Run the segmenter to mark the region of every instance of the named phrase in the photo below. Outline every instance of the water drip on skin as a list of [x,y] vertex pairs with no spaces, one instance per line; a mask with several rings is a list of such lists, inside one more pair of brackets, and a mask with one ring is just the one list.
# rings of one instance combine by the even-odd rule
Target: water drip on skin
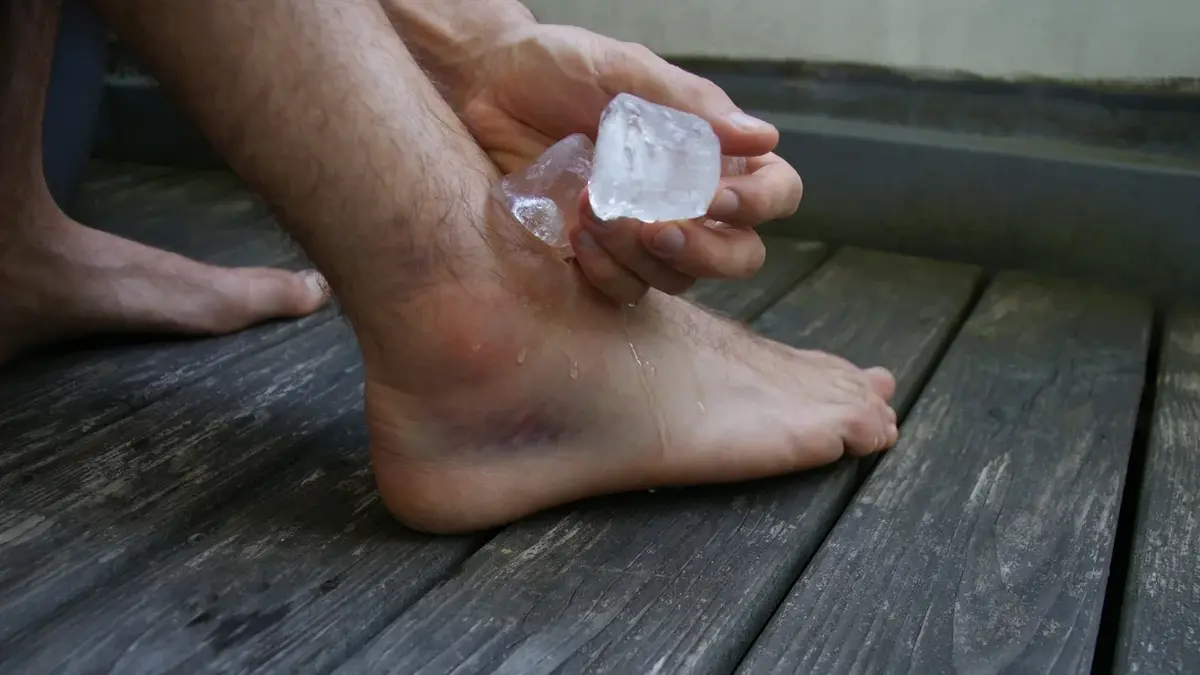
[[570,370],[569,375],[571,379],[578,379],[579,373],[578,362],[572,361]]
[[471,348],[472,352],[478,353],[481,349],[482,345],[480,344],[473,344]]
[[647,398],[648,403],[655,414],[656,424],[660,442],[660,449],[665,451],[668,446],[668,439],[667,428],[662,413],[661,407],[647,381],[645,373],[645,365],[639,355],[630,335],[628,319],[628,310],[622,311],[623,327],[630,352],[636,364],[636,368],[639,381]]
[[703,403],[704,402],[699,401],[695,401],[702,415],[706,413],[706,408]]
[[526,361],[527,355],[527,350],[523,348],[519,352],[517,356],[517,363],[522,365]]

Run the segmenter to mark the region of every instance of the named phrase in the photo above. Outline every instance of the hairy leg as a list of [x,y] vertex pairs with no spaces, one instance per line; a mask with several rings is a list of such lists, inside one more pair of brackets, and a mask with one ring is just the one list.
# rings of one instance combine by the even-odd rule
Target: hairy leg
[[213,0],[195,3],[169,3],[147,0],[98,0],[106,17],[169,87],[231,164],[274,205],[283,222],[325,273],[345,307],[364,352],[372,458],[383,499],[398,517],[415,528],[454,532],[502,523],[556,504],[594,494],[655,486],[760,477],[829,463],[846,453],[875,452],[896,441],[895,415],[887,404],[895,384],[885,371],[864,371],[836,357],[771,344],[673,297],[653,293],[636,309],[619,309],[597,296],[575,269],[542,251],[518,226],[488,207],[488,188],[497,175],[413,60],[375,0]]
[[0,214],[0,364],[37,344],[93,332],[132,331],[166,331],[204,334],[231,331],[273,317],[306,315],[326,302],[317,276],[267,269],[228,270],[212,267],[82,226],[68,218],[58,207],[47,185],[43,168],[43,121],[61,11],[61,0],[3,0],[0,9]]

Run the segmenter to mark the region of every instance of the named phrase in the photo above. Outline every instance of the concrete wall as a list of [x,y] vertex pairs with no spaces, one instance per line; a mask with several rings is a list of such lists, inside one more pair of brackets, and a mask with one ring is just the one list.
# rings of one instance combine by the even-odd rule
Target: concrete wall
[[1079,80],[1144,80],[1200,77],[1200,0],[523,0],[542,21],[578,25],[615,37],[640,42],[665,55],[678,56],[839,62],[916,69],[954,70],[992,77],[1046,77]]

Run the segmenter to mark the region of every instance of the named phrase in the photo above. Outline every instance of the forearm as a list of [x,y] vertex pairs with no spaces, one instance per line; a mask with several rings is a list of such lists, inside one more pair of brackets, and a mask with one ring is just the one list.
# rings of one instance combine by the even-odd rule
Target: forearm
[[534,17],[519,0],[381,0],[392,23],[423,66],[440,85],[454,90],[466,86],[476,58],[502,35],[536,24]]

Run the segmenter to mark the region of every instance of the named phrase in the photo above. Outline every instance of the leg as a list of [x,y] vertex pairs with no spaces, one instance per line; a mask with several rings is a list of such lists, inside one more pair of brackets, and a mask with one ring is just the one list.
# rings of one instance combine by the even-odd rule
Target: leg
[[[306,315],[325,303],[318,277],[268,269],[227,270],[211,267],[82,226],[68,218],[58,207],[54,197],[63,199],[86,153],[70,146],[90,140],[86,124],[50,124],[49,131],[67,131],[75,138],[50,137],[45,140],[54,151],[46,158],[42,147],[45,105],[55,54],[55,38],[61,12],[59,0],[0,0],[0,185],[0,316],[0,364],[36,344],[93,332],[126,331],[168,331],[206,334],[230,331],[273,317]],[[61,91],[55,100],[68,108],[51,112],[60,116],[80,102],[69,100],[70,91]],[[71,64],[60,59],[55,70],[61,75],[70,75]],[[52,195],[44,174],[54,179],[56,194]]]
[[886,403],[895,384],[885,371],[863,371],[837,358],[767,342],[673,297],[653,293],[636,309],[620,310],[599,299],[573,268],[524,244],[517,225],[487,209],[487,190],[496,173],[399,41],[375,0],[212,0],[200,3],[102,0],[105,16],[172,90],[234,167],[275,205],[283,221],[329,278],[360,340],[366,368],[366,404],[372,459],[383,499],[400,519],[417,528],[443,532],[488,527],[582,496],[661,485],[749,479],[830,463],[845,453],[875,452],[895,441],[895,416]]

